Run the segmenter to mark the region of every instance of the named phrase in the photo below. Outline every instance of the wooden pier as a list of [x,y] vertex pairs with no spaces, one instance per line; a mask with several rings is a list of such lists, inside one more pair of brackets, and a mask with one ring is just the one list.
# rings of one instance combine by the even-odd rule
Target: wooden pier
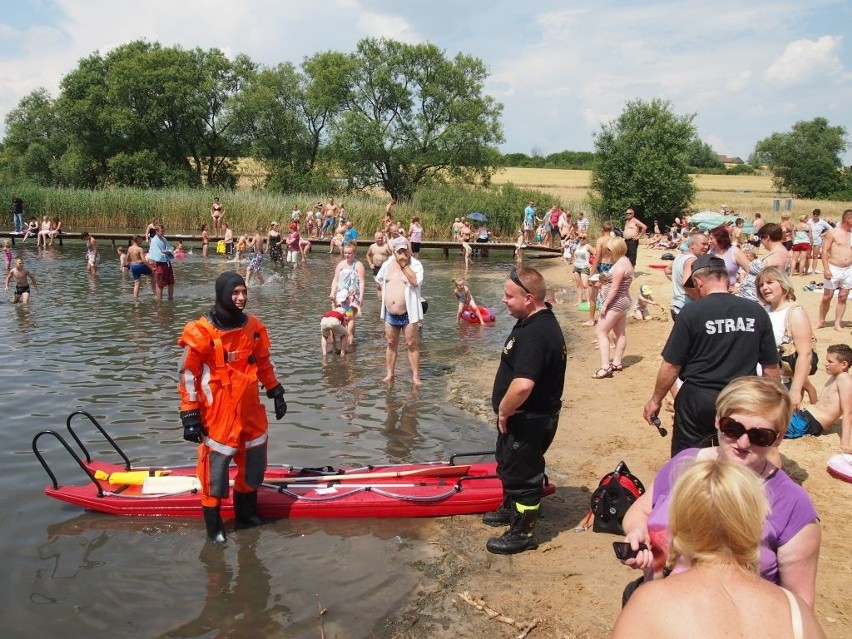
[[[515,253],[516,244],[507,242],[493,242],[481,243],[471,242],[470,245],[473,249],[475,254],[479,253],[486,257],[490,251]],[[137,234],[126,233],[90,232],[90,235],[100,241],[109,241],[114,247],[118,245],[125,246],[130,245],[132,237]],[[461,250],[461,243],[452,241],[426,241],[421,243],[421,250],[439,249],[443,251],[444,256],[448,257],[451,250]],[[525,257],[553,257],[561,254],[561,249],[537,245],[529,245],[524,248]],[[194,248],[200,248],[201,242],[201,236],[196,234],[167,234],[166,238],[174,245],[182,241],[187,249],[191,243]],[[6,231],[0,233],[0,238],[9,238],[14,247],[21,241],[24,234]],[[63,240],[79,240],[79,234],[71,233],[63,233],[54,238],[58,245],[63,247]],[[312,245],[329,247],[330,239],[310,239]],[[215,245],[221,238],[210,237],[210,252],[215,254]],[[373,241],[357,241],[359,247],[367,248]],[[35,241],[36,235],[31,235],[27,242]]]

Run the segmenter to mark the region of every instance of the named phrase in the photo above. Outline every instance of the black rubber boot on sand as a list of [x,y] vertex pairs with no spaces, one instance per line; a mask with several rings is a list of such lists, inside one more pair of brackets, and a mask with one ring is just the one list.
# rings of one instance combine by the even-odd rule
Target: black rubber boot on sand
[[539,546],[534,537],[534,531],[539,515],[539,507],[528,507],[522,512],[516,510],[520,504],[516,504],[512,517],[510,527],[503,535],[489,539],[486,545],[487,551],[497,554],[513,554],[535,549]]
[[511,516],[513,505],[509,499],[505,499],[501,505],[497,510],[486,512],[482,518],[482,522],[487,525],[492,527],[507,526],[511,523]]

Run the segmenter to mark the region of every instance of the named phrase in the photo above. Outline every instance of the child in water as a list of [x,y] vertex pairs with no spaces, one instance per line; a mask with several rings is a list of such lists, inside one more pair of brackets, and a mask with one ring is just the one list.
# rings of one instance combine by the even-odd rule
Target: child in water
[[301,236],[298,230],[298,226],[295,222],[291,222],[289,226],[290,233],[286,239],[287,253],[287,262],[294,264],[298,262],[301,254]]
[[10,281],[14,278],[16,284],[14,293],[12,303],[18,303],[19,301],[24,304],[28,304],[30,292],[29,281],[35,288],[38,293],[38,286],[35,278],[24,266],[23,258],[19,257],[15,261],[15,268],[9,271],[5,280],[5,286],[4,290],[8,291]]
[[4,257],[6,265],[6,269],[7,271],[11,270],[11,265],[13,257],[9,242],[8,240],[4,240],[3,245],[3,249]]
[[182,259],[186,257],[186,252],[183,246],[182,242],[178,242],[177,248],[175,250],[174,255],[176,259]]
[[116,251],[119,257],[119,264],[121,274],[126,274],[129,270],[128,256],[125,247],[117,247]]
[[473,298],[469,288],[466,284],[464,279],[460,278],[453,279],[454,285],[454,293],[459,303],[457,314],[457,322],[461,321],[463,313],[468,310],[474,313],[479,319],[481,325],[485,324],[481,311]]
[[[327,354],[328,337],[331,337],[333,351],[341,355],[346,355],[348,336],[346,325],[353,315],[354,311],[350,304],[350,296],[347,290],[339,290],[336,297],[336,307],[324,314],[320,322],[321,334],[321,346],[323,357]],[[336,341],[340,340],[338,349]]]

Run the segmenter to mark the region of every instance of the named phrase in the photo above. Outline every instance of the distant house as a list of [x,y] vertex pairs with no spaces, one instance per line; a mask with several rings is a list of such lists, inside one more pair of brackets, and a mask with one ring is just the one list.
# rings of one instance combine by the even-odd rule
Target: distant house
[[723,164],[728,165],[737,165],[746,163],[739,157],[737,156],[727,156],[722,154],[718,154],[718,158]]

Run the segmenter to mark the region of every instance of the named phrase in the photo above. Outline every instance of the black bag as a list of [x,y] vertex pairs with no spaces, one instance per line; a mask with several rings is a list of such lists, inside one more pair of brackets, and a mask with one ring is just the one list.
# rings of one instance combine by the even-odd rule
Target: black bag
[[622,520],[628,509],[645,490],[641,481],[631,473],[625,462],[621,461],[613,472],[609,473],[602,478],[597,488],[593,493],[591,499],[591,512],[594,516],[593,531],[623,535]]
[[[781,355],[781,361],[789,365],[792,372],[795,371],[796,364],[798,357],[798,353],[795,350],[788,355]],[[817,372],[818,368],[819,360],[817,353],[812,350],[811,357],[811,367],[808,374],[813,375]]]
[[675,258],[674,254],[670,253],[663,253],[660,258],[661,260],[666,261],[671,261],[675,260]]

